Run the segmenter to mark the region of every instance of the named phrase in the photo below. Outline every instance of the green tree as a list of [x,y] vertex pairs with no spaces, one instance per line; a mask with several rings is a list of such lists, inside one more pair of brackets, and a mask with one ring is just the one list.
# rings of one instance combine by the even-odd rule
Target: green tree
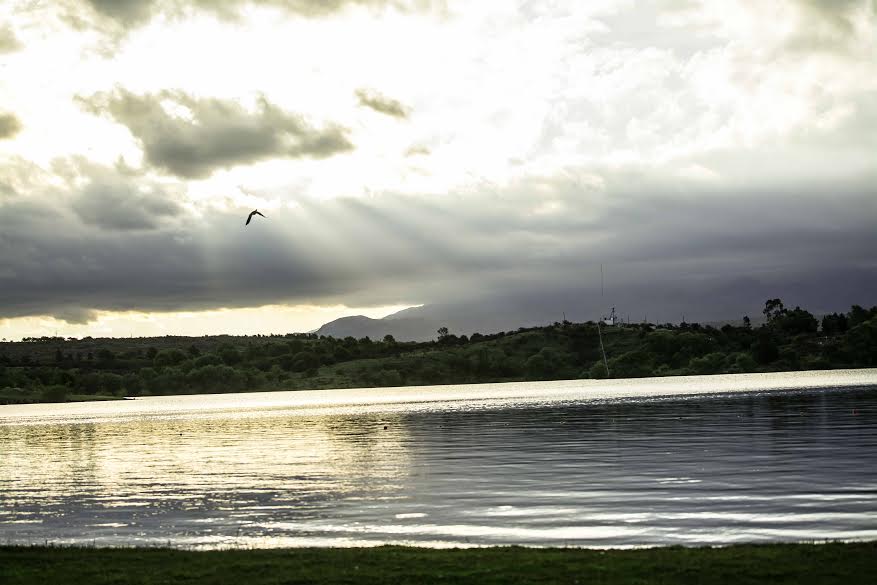
[[224,345],[220,347],[218,353],[220,358],[226,365],[233,366],[241,363],[242,357],[239,351],[234,347],[225,343]]
[[720,373],[724,370],[725,354],[721,352],[713,352],[701,357],[693,358],[689,364],[689,369],[695,374],[713,374]]
[[623,354],[609,360],[609,369],[613,377],[618,378],[629,378],[650,376],[654,368],[654,364],[650,356],[647,352],[640,350],[635,350]]
[[752,346],[752,355],[756,362],[760,364],[768,364],[773,362],[779,358],[779,349],[770,332],[764,332],[758,336]]
[[877,317],[876,317],[852,327],[846,335],[844,341],[844,352],[851,357],[853,362],[857,366],[873,366],[877,365]]
[[853,305],[848,315],[848,326],[852,328],[871,319],[872,317],[877,316],[877,306],[873,307],[869,310],[857,305]]
[[848,327],[848,320],[845,314],[832,313],[832,315],[824,315],[821,323],[823,334],[831,336],[841,334],[847,331]]
[[221,358],[214,354],[205,354],[195,359],[193,365],[195,368],[199,368],[204,367],[210,365],[219,365],[223,363]]
[[398,371],[394,369],[382,370],[378,378],[378,383],[382,386],[387,387],[400,386],[404,383],[402,377]]
[[143,387],[143,385],[138,375],[132,371],[124,375],[122,384],[125,394],[129,396],[137,396],[141,394]]
[[786,313],[786,310],[783,303],[778,297],[774,299],[770,299],[766,301],[763,311],[768,323],[772,323],[772,322]]
[[597,360],[591,367],[589,371],[590,378],[599,379],[603,379],[607,377],[607,373],[605,365],[602,360]]
[[298,372],[304,372],[316,370],[320,364],[316,355],[310,351],[302,351],[295,355],[292,362],[292,370]]
[[121,392],[123,384],[123,376],[109,372],[105,372],[100,375],[99,381],[99,385],[101,392],[114,395],[117,395]]
[[159,366],[172,366],[180,364],[187,359],[185,354],[179,349],[166,349],[158,352],[154,359],[155,364]]
[[757,364],[751,355],[747,353],[738,353],[735,357],[733,366],[729,369],[732,373],[743,373],[756,372]]
[[816,318],[809,312],[798,307],[790,311],[786,310],[781,316],[775,318],[773,322],[779,329],[788,334],[795,335],[806,333],[816,333],[819,324]]
[[527,372],[529,378],[533,379],[537,379],[543,376],[548,370],[550,366],[544,355],[537,353],[528,358],[525,363],[525,369]]
[[57,385],[51,385],[43,388],[41,392],[41,400],[47,402],[64,402],[67,398],[68,390],[65,386]]

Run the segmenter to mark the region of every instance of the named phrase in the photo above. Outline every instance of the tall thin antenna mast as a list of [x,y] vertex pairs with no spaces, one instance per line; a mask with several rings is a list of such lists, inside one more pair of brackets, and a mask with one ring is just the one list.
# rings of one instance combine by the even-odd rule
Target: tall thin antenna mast
[[[602,337],[601,325],[602,317],[597,320],[597,326],[600,345],[602,355],[607,378],[610,377],[610,373],[607,359]],[[603,265],[601,262],[600,266],[601,280],[601,301],[604,295],[604,278]],[[614,307],[613,312],[614,314]]]
[[608,364],[602,338],[601,328],[600,325],[600,321],[598,321],[597,324],[601,350],[606,371],[607,379],[610,375]]

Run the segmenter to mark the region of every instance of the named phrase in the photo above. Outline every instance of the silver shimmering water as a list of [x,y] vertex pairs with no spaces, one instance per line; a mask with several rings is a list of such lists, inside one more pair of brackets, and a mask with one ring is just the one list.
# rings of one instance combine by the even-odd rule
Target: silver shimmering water
[[406,544],[445,546],[490,544],[624,546],[842,539],[877,539],[877,370],[701,377],[600,382],[577,381],[512,384],[144,398],[125,402],[0,407],[0,543],[95,543],[99,545],[166,545],[191,547]]

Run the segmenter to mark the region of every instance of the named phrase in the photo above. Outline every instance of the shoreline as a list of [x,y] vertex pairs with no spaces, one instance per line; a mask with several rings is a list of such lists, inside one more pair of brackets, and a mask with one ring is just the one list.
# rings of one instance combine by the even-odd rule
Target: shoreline
[[390,334],[382,340],[328,337],[305,333],[266,337],[257,336],[68,339],[43,337],[20,342],[0,342],[0,401],[58,403],[90,395],[113,398],[272,391],[377,388],[567,380],[616,380],[705,375],[843,370],[877,367],[874,331],[877,326],[877,307],[867,310],[854,305],[847,318],[835,315],[819,328],[815,318],[798,309],[759,328],[689,324],[660,326],[646,323],[599,330],[595,322],[574,323],[566,321],[487,334],[457,335],[447,333],[432,341],[396,341]]
[[[223,411],[232,403],[235,408],[278,408],[293,409],[300,414],[342,414],[372,412],[393,412],[401,408],[416,410],[416,406],[452,404],[462,400],[476,401],[481,409],[515,400],[518,404],[543,402],[548,399],[568,401],[598,401],[631,399],[646,400],[697,396],[702,397],[767,392],[847,391],[877,387],[877,368],[848,369],[783,372],[670,376],[592,380],[586,379],[408,386],[258,391],[231,393],[174,394],[91,401],[14,404],[0,405],[0,425],[9,424],[17,416],[34,415],[41,416],[73,413],[92,416],[143,414],[158,415],[181,414],[192,410]],[[246,398],[247,404],[236,402],[240,398]]]

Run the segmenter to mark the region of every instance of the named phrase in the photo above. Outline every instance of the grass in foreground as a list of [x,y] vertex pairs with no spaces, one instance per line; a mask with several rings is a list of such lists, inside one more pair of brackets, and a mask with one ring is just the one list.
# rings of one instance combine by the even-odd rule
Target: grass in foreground
[[119,549],[48,547],[0,547],[0,583],[6,585],[58,583],[111,584],[193,583],[204,584],[233,583],[237,585],[312,583],[316,584],[367,583],[400,585],[410,583],[498,584],[513,583],[598,583],[602,584],[673,583],[791,583],[798,584],[821,583],[877,583],[877,542],[861,543],[742,545],[723,548],[666,548],[602,551],[586,549],[536,549],[513,547],[442,550],[389,546],[374,548],[313,548],[270,550],[237,550],[198,552],[163,549]]

